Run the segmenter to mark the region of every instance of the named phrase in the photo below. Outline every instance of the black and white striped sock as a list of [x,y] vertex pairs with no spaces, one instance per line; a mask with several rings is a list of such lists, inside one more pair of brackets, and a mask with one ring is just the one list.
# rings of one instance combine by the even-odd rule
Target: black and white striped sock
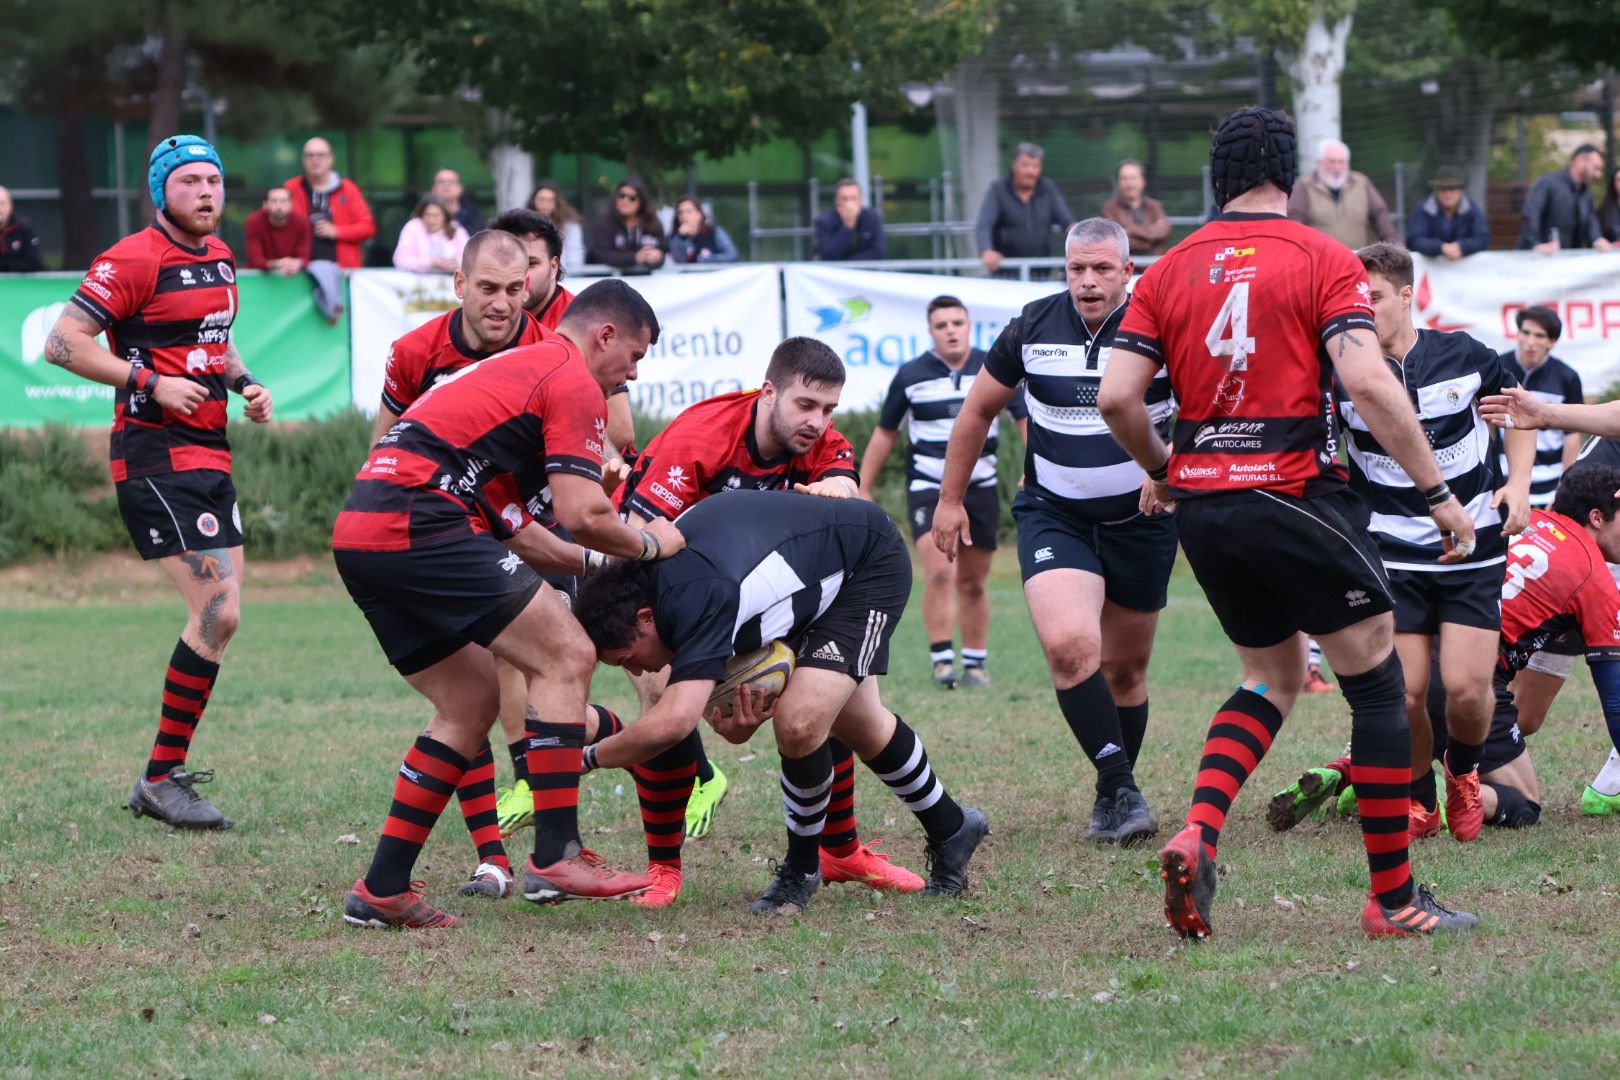
[[891,740],[878,755],[866,763],[916,817],[931,840],[944,840],[959,830],[964,819],[961,810],[932,771],[927,753],[915,732],[896,714],[896,728]]
[[817,872],[820,864],[819,851],[821,837],[825,824],[833,778],[832,755],[827,743],[823,742],[814,752],[801,758],[781,757],[781,782],[785,822],[788,834],[787,864],[806,874]]
[[971,668],[975,667],[982,668],[987,664],[987,649],[972,649],[964,646],[961,651],[964,668]]

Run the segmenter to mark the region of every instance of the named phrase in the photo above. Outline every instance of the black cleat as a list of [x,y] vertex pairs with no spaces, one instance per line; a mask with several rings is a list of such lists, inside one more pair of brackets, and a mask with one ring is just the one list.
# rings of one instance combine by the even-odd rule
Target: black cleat
[[783,861],[776,867],[774,879],[764,892],[751,906],[750,911],[756,915],[794,915],[802,913],[808,906],[813,895],[822,883],[819,869],[806,874]]
[[1115,837],[1121,846],[1133,846],[1153,837],[1157,831],[1158,823],[1138,789],[1122,787],[1115,793],[1114,802]]
[[1114,798],[1107,796],[1098,796],[1093,805],[1090,822],[1084,834],[1084,838],[1099,843],[1112,843],[1118,840]]
[[990,830],[984,814],[975,808],[963,805],[963,823],[953,835],[940,842],[929,841],[925,851],[930,873],[923,893],[928,896],[961,896],[965,888],[967,865],[978,845]]
[[215,775],[213,769],[190,774],[183,766],[176,766],[164,778],[153,781],[142,775],[132,789],[127,805],[136,818],[151,816],[178,829],[227,829],[235,825],[213,803],[196,792],[194,785],[212,781]]

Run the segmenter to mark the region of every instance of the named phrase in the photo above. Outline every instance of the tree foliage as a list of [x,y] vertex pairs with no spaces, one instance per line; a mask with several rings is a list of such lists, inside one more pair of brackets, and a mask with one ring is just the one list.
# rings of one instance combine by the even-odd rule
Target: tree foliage
[[1418,0],[1417,7],[1448,12],[1456,31],[1469,48],[1501,60],[1534,60],[1569,63],[1588,72],[1616,64],[1620,35],[1620,5],[1606,0],[1582,3],[1565,0]]
[[723,157],[776,136],[811,137],[844,120],[853,101],[896,102],[901,82],[941,76],[973,49],[985,27],[987,0],[730,0],[722,3],[670,0],[402,0],[381,6],[367,0],[344,0],[335,10],[352,41],[386,44],[417,59],[424,90],[452,96],[475,92],[482,104],[512,117],[520,141],[530,149],[588,152],[650,168],[684,167],[700,156]]

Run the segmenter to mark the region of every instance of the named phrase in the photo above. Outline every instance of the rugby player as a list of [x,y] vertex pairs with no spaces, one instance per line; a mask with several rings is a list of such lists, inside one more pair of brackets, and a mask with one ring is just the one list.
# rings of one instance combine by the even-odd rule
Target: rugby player
[[[620,507],[632,525],[677,515],[712,495],[743,490],[792,490],[839,499],[857,494],[853,449],[832,423],[846,375],[837,353],[814,338],[794,337],[782,341],[773,352],[761,389],[719,395],[689,407],[648,443],[620,494]],[[854,754],[843,742],[832,739],[834,780],[822,842],[821,875],[825,882],[859,882],[874,888],[903,892],[919,891],[926,884],[920,876],[877,853],[859,839],[854,806]],[[686,837],[704,836],[728,782],[722,772],[708,763],[695,726],[683,751],[698,771],[686,808]],[[660,865],[651,870],[658,882],[636,902],[651,905],[675,900],[680,888],[678,849],[670,850],[666,843]],[[664,776],[663,797],[668,802],[680,801],[680,780],[687,775],[679,750],[649,766]],[[643,714],[657,702],[669,673],[654,668],[633,676]],[[649,826],[649,855],[657,847]]]
[[[991,684],[987,667],[990,606],[985,586],[998,538],[1002,511],[997,480],[998,435],[993,426],[988,432],[973,467],[965,498],[972,544],[961,549],[954,565],[934,544],[921,541],[930,534],[952,426],[987,356],[972,345],[972,325],[962,300],[945,294],[931,300],[925,313],[934,348],[901,366],[891,383],[879,417],[860,464],[860,494],[872,500],[877,479],[896,442],[902,420],[907,423],[907,515],[924,577],[922,608],[935,684],[953,690],[958,682],[952,638],[960,617],[962,652],[961,686],[981,689]],[[1006,410],[1027,443],[1027,414],[1020,395],[1013,396]]]
[[[1446,539],[1448,564],[1473,554],[1474,522],[1446,485],[1407,395],[1379,351],[1367,276],[1349,248],[1285,216],[1295,174],[1295,129],[1286,114],[1250,107],[1226,117],[1212,140],[1210,175],[1221,214],[1152,265],[1138,282],[1100,389],[1099,404],[1110,429],[1155,483],[1143,496],[1144,509],[1176,505],[1182,549],[1243,665],[1243,681],[1212,720],[1187,824],[1160,852],[1167,923],[1187,938],[1208,936],[1220,832],[1234,797],[1271,745],[1300,692],[1305,666],[1303,630],[1319,640],[1353,713],[1350,771],[1357,795],[1372,887],[1359,921],[1367,935],[1403,935],[1470,928],[1475,917],[1443,908],[1424,887],[1414,888],[1407,850],[1411,744],[1400,661],[1392,649],[1394,603],[1362,501],[1345,488],[1329,382],[1336,373],[1372,435],[1414,483]],[[1180,408],[1169,453],[1142,397],[1166,370]]]
[[[1139,505],[1147,477],[1110,433],[1094,405],[1128,301],[1126,290],[1134,270],[1125,230],[1115,222],[1093,217],[1072,227],[1065,242],[1068,290],[1031,303],[1001,332],[985,363],[986,378],[976,379],[951,434],[933,527],[935,546],[951,559],[976,544],[965,500],[984,436],[1023,383],[1030,417],[1023,487],[1013,504],[1024,593],[1064,719],[1096,772],[1095,797],[1086,837],[1098,842],[1141,843],[1156,833],[1157,821],[1137,786],[1134,771],[1148,723],[1147,665],[1176,553],[1176,526],[1169,514],[1142,512]],[[1164,438],[1174,410],[1169,380],[1161,373],[1144,390],[1145,407]]]
[[[228,389],[244,397],[246,418],[260,424],[271,419],[272,397],[245,367],[229,336],[237,309],[234,257],[216,234],[224,204],[223,167],[215,148],[197,136],[177,135],[161,140],[150,155],[147,184],[157,215],[153,224],[99,255],[48,336],[44,355],[53,363],[92,381],[116,387],[110,457],[120,513],[141,558],[158,561],[188,608],[186,624],[167,664],[156,743],[127,800],[135,817],[150,816],[178,828],[229,828],[233,823],[194,787],[213,778],[213,770],[187,771],[187,754],[240,617],[240,585],[244,564],[240,518],[226,433]],[[105,332],[109,348],[95,340]]]
[[886,672],[889,640],[910,595],[911,563],[899,531],[881,508],[865,500],[812,498],[796,493],[749,490],[701,502],[680,516],[679,528],[687,540],[687,551],[655,566],[619,562],[583,580],[575,610],[603,661],[637,674],[670,669],[661,697],[636,722],[586,750],[586,767],[631,765],[677,745],[696,730],[727,660],[778,638],[797,644],[798,665],[772,709],[763,709],[739,686],[729,718],[716,708],[709,719],[731,742],[745,741],[769,714],[779,749],[788,849],[771,883],[751,908],[755,914],[792,914],[803,910],[822,881],[822,836],[834,779],[829,735],[850,745],[915,815],[927,834],[931,874],[924,890],[928,895],[960,895],[968,859],[989,828],[979,810],[958,806],[932,771],[920,738],[881,702],[876,678]]
[[[1524,739],[1540,727],[1539,716],[1532,727],[1523,724],[1511,685],[1549,644],[1566,641],[1585,654],[1613,745],[1611,757],[1620,756],[1620,593],[1607,564],[1620,563],[1620,467],[1578,461],[1561,479],[1550,510],[1532,510],[1529,525],[1508,547],[1505,580],[1501,588],[1501,627],[1493,676],[1494,711],[1479,767],[1484,824],[1510,829],[1538,824],[1542,810],[1539,783]],[[1289,807],[1289,815],[1272,814],[1273,828],[1289,828],[1324,800],[1344,773],[1337,762],[1308,772],[1274,799],[1273,808]],[[1437,746],[1445,746],[1448,716],[1443,691],[1429,697],[1429,716]],[[1580,804],[1586,813],[1589,799],[1584,793]]]
[[1407,711],[1412,734],[1413,787],[1407,825],[1411,839],[1438,835],[1440,824],[1427,705],[1431,646],[1437,638],[1448,736],[1443,763],[1450,834],[1461,842],[1475,839],[1484,820],[1478,763],[1491,728],[1496,696],[1492,686],[1496,642],[1502,626],[1502,578],[1508,538],[1526,527],[1537,437],[1525,429],[1506,432],[1505,456],[1510,468],[1505,485],[1499,488],[1491,429],[1478,413],[1478,399],[1517,382],[1494,351],[1466,334],[1414,328],[1411,309],[1414,276],[1411,255],[1398,246],[1379,242],[1356,252],[1367,274],[1380,348],[1411,400],[1446,481],[1473,520],[1477,537],[1474,552],[1455,562],[1440,563],[1443,541],[1418,489],[1372,433],[1340,381],[1335,381],[1335,400],[1347,439],[1350,486],[1370,507],[1370,524],[1395,600],[1395,646],[1405,678]]
[[[528,543],[544,541],[545,531],[525,527],[528,501],[544,487],[557,520],[584,544],[605,554],[650,561],[678,552],[685,540],[667,521],[638,530],[621,521],[600,485],[607,391],[630,378],[659,331],[656,316],[641,296],[617,279],[600,282],[578,295],[555,336],[464,369],[424,394],[372,449],[333,531],[337,570],[395,668],[436,710],[399,770],[393,802],[370,868],[345,900],[345,919],[354,926],[455,926],[456,918],[427,904],[410,875],[422,845],[498,716],[497,656],[523,671],[527,682],[528,767],[538,828],[523,885],[525,898],[544,903],[575,897],[616,898],[646,890],[649,879],[612,870],[580,841],[577,818],[578,784],[593,650],[559,594],[523,561]],[[496,232],[485,241],[522,260],[517,240]]]

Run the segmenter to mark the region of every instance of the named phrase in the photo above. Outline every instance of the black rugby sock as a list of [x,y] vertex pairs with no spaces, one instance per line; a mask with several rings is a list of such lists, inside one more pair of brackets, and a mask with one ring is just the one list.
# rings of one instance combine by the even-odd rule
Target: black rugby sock
[[1087,757],[1097,770],[1096,791],[1099,796],[1113,796],[1120,787],[1136,788],[1131,759],[1127,752],[1119,714],[1104,676],[1098,671],[1074,687],[1055,691],[1063,716]]

